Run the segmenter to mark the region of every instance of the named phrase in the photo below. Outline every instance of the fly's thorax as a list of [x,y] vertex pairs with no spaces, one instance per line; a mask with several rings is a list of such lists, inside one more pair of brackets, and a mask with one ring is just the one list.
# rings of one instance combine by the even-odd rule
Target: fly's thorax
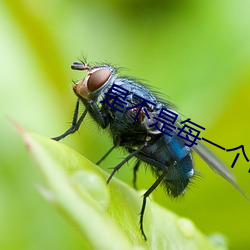
[[159,122],[160,126],[162,126],[162,124],[158,121],[157,121],[153,118],[156,117],[158,114],[158,112],[153,112],[148,114],[149,115],[149,119],[146,115],[144,118],[142,122],[141,121],[141,125],[149,134],[153,134],[155,135],[163,133],[157,129],[156,126],[149,126],[155,124],[157,122]]
[[95,100],[99,101],[100,100],[104,97],[104,93],[108,90],[113,83],[117,76],[114,68],[108,65],[104,65],[102,66],[90,67],[84,66],[86,67],[82,70],[88,70],[88,71],[85,77],[74,85],[73,89],[76,95],[82,99],[89,100]]

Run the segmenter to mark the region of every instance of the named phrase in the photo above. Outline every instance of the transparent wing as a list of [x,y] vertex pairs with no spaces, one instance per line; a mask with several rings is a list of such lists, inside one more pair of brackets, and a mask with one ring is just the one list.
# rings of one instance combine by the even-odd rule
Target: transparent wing
[[217,173],[220,175],[230,183],[244,196],[248,199],[247,195],[245,194],[241,188],[237,185],[235,176],[229,170],[224,163],[203,144],[199,142],[198,145],[196,145],[192,146],[192,149]]

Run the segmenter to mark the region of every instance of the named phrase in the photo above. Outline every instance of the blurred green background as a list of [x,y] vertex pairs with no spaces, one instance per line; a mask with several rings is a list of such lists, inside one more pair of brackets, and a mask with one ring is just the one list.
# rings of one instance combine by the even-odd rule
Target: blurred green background
[[[241,145],[245,145],[246,155],[250,158],[249,108],[250,104],[250,1],[246,0],[174,1],[159,1],[133,0],[79,1],[39,0],[35,2],[27,1],[0,1],[0,10],[0,159],[0,249],[80,249],[82,244],[81,235],[49,204],[36,191],[35,186],[39,181],[39,176],[20,138],[8,120],[8,116],[26,129],[50,137],[59,135],[69,127],[76,99],[72,91],[72,81],[82,78],[82,73],[70,70],[71,63],[84,54],[90,62],[107,61],[113,64],[127,68],[124,74],[144,79],[167,96],[176,105],[184,116],[206,128],[202,135],[206,138],[226,148],[233,148]],[[156,201],[182,216],[190,218],[206,234],[217,232],[224,234],[229,239],[231,249],[250,249],[249,233],[250,229],[250,203],[222,178],[215,174],[199,159],[195,157],[197,170],[204,176],[196,179],[183,198],[171,200],[160,187],[152,196]],[[98,130],[89,117],[81,127],[80,131],[62,141],[95,162],[110,148],[112,142],[105,132]],[[250,197],[250,165],[241,154],[233,170],[241,187]],[[139,173],[138,187],[146,189],[154,180],[149,170],[142,168]],[[102,165],[107,171],[124,157],[124,152],[116,150]],[[211,147],[230,168],[237,152],[225,152],[215,147]],[[132,183],[132,163],[119,170],[117,177],[130,184]]]

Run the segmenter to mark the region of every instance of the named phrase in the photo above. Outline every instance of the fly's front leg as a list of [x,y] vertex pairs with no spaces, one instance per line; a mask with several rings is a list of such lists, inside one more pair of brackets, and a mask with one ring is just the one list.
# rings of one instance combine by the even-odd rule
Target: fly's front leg
[[79,128],[82,122],[88,111],[89,107],[89,105],[87,105],[85,110],[80,117],[78,121],[77,118],[78,120],[79,104],[79,98],[76,103],[71,127],[64,133],[62,135],[52,138],[54,140],[58,141],[62,139],[70,134],[71,134],[77,131]]
[[106,116],[101,110],[97,104],[97,103],[92,100],[90,100],[89,103],[90,107],[89,112],[91,115],[96,121],[103,129],[107,127],[108,125],[107,118]]

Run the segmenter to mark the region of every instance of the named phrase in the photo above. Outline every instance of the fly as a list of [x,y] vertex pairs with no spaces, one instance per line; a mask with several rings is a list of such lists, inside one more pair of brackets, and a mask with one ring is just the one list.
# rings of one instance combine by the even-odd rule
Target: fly
[[[109,183],[116,172],[127,162],[134,157],[137,159],[134,167],[134,187],[136,180],[136,173],[141,164],[144,163],[148,165],[156,176],[156,180],[144,194],[140,215],[140,229],[145,240],[146,236],[143,226],[143,218],[146,206],[147,197],[152,193],[159,184],[163,185],[170,196],[175,197],[183,194],[195,173],[194,168],[194,163],[192,157],[192,151],[194,151],[215,171],[228,181],[239,191],[244,195],[243,191],[239,187],[236,183],[233,175],[227,168],[213,153],[200,143],[193,145],[192,150],[178,134],[180,127],[181,120],[177,118],[178,114],[171,103],[158,97],[157,94],[150,90],[148,86],[128,77],[119,77],[115,68],[108,64],[98,65],[91,66],[84,62],[74,62],[71,68],[74,70],[80,70],[87,71],[87,75],[73,86],[73,90],[78,98],[76,104],[71,127],[63,134],[52,139],[58,141],[78,130],[88,112],[98,125],[103,129],[108,129],[113,139],[113,146],[98,163],[100,163],[114,148],[119,147],[125,148],[128,154],[123,161],[114,168],[106,183]],[[85,107],[84,111],[79,117],[79,109],[80,101]],[[168,113],[168,127],[159,117],[165,117]],[[174,121],[177,125],[173,127]]]

